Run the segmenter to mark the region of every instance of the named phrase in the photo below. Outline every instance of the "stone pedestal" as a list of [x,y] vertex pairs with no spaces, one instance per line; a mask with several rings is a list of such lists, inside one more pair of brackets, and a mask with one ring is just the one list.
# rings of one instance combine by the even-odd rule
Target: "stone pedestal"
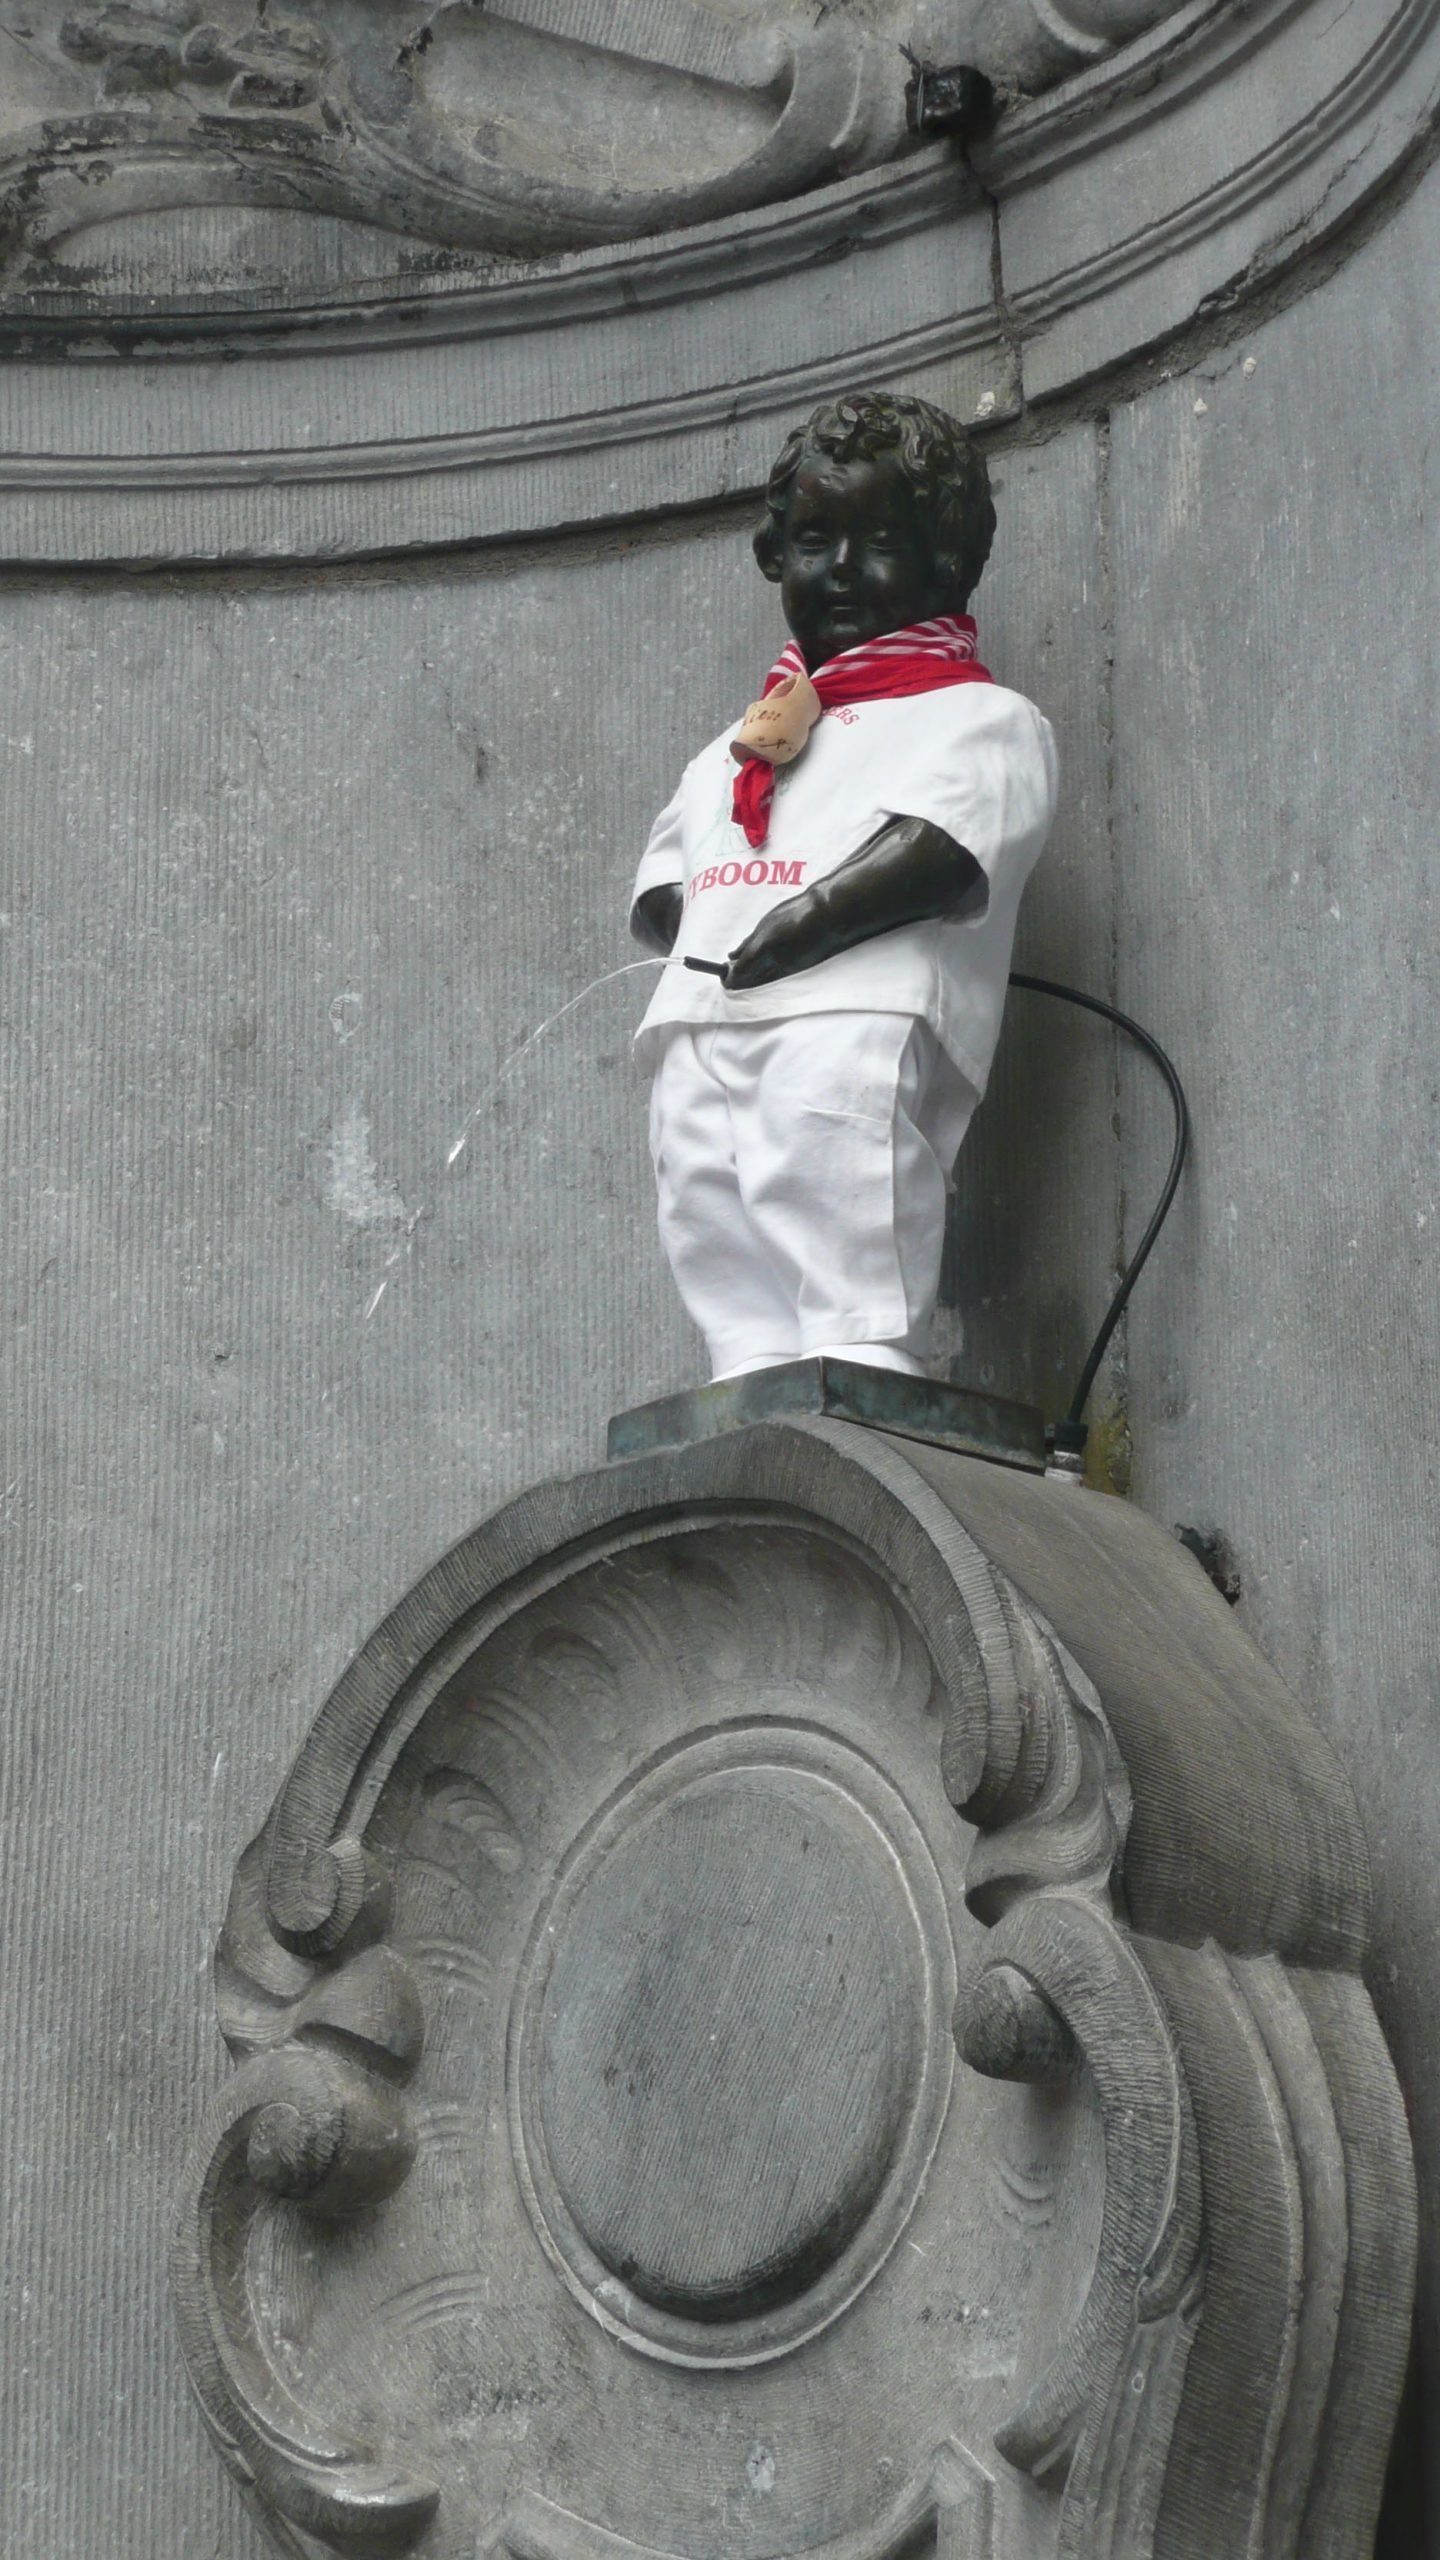
[[951,2560],[1366,2559],[1408,2335],[1414,2237],[1410,2156],[1398,2091],[1361,1978],[1369,1889],[1356,1815],[1333,1756],[1188,1556],[1134,1509],[1027,1472],[821,1415],[734,1430],[527,1493],[450,1552],[374,1635],[326,1703],[262,1834],[241,1859],[216,1967],[221,2029],[241,2065],[199,2135],[178,2219],[174,2281],[189,2369],[217,2443],[285,2549],[549,2560],[889,2559],[933,2544]]

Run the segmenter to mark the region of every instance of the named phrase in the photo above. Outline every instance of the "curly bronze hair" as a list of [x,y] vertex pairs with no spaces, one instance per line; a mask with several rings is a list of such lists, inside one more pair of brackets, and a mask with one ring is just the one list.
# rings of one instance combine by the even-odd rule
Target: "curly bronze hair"
[[914,396],[856,392],[822,405],[788,437],[769,476],[765,492],[766,512],[753,537],[754,554],[763,573],[772,582],[779,581],[789,494],[802,461],[813,454],[848,463],[894,452],[919,504],[931,518],[942,582],[953,589],[952,610],[963,611],[988,559],[997,524],[985,459],[959,422],[929,402]]

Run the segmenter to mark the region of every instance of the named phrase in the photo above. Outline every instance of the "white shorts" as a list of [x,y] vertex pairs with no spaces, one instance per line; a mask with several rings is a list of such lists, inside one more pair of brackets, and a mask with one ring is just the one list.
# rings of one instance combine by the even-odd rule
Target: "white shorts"
[[685,1309],[705,1335],[716,1377],[829,1352],[920,1375],[938,1286],[949,1172],[978,1098],[924,1023],[902,1014],[835,1012],[727,1027],[673,1025],[666,1031],[652,1086],[650,1127],[662,1239]]

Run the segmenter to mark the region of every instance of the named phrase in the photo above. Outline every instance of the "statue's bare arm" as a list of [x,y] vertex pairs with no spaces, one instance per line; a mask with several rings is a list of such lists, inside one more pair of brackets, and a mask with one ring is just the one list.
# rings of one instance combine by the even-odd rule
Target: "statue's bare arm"
[[733,992],[756,988],[811,967],[846,949],[905,924],[940,918],[963,920],[984,907],[986,888],[984,873],[968,850],[931,822],[903,817],[889,821],[831,873],[770,910],[730,956],[724,983]]
[[[936,918],[962,920],[984,902],[984,876],[970,852],[929,821],[903,817],[888,822],[829,875],[771,909],[730,957],[725,986],[739,993],[814,966],[838,952],[904,924]],[[641,894],[632,913],[635,936],[657,954],[669,954],[678,934],[684,895],[678,884],[662,884]]]

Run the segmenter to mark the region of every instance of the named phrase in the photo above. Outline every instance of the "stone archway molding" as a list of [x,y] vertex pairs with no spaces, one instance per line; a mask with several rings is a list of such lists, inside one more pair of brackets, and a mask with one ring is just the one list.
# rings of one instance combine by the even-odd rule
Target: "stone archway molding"
[[[828,185],[659,235],[533,258],[294,297],[213,295],[86,308],[30,279],[0,312],[0,559],[13,564],[337,559],[436,548],[663,514],[755,490],[796,413],[845,386],[876,382],[924,391],[981,424],[1054,401],[1164,341],[1197,316],[1270,285],[1387,184],[1431,126],[1440,96],[1440,0],[1382,0],[1344,10],[1327,0],[1195,0],[1045,94],[1014,106],[970,158],[943,142]],[[12,203],[41,181],[22,151],[3,176]]]

